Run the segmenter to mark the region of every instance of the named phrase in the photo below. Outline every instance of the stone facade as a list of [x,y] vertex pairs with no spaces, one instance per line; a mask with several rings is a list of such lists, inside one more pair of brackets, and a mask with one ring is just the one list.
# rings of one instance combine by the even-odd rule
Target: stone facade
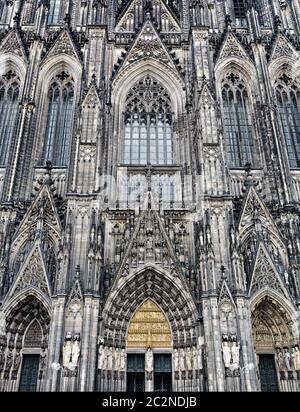
[[[299,325],[300,281],[300,176],[298,167],[300,130],[300,9],[298,0],[251,1],[235,0],[102,0],[73,1],[16,0],[0,2],[0,73],[3,86],[20,88],[5,164],[0,167],[0,391],[36,390],[41,391],[125,391],[129,389],[129,366],[128,355],[145,355],[143,391],[155,390],[157,354],[170,355],[171,389],[175,391],[256,391],[265,390],[300,391]],[[135,147],[132,136],[138,122],[140,146],[145,132],[145,150]],[[9,135],[2,110],[0,142]],[[265,370],[274,368],[273,382],[267,382]],[[49,111],[57,119],[65,118],[61,124],[53,123]],[[31,365],[32,381],[25,365]],[[151,134],[163,136],[160,143]],[[126,153],[125,137],[131,150]]]

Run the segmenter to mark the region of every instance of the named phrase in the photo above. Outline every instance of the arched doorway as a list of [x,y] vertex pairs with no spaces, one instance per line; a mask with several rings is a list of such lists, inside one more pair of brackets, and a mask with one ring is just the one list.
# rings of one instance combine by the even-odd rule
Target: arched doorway
[[288,312],[277,300],[270,296],[265,295],[256,303],[252,311],[252,331],[257,363],[257,369],[260,386],[261,391],[266,392],[288,391],[293,390],[289,382],[297,378],[297,374],[293,363],[293,359],[292,355],[298,342],[296,341],[297,337],[293,332],[293,320]]
[[6,328],[5,340],[3,343],[3,348],[6,355],[3,366],[2,379],[2,391],[13,391],[32,392],[41,391],[44,381],[46,369],[46,361],[50,320],[49,312],[43,303],[35,294],[28,294],[22,299],[16,299],[16,304],[11,303],[11,308],[7,308],[7,315],[5,320]]
[[127,336],[127,370],[126,381],[127,391],[149,391],[170,392],[172,389],[172,340],[171,331],[166,316],[156,303],[152,299],[147,299],[138,309],[130,321]]

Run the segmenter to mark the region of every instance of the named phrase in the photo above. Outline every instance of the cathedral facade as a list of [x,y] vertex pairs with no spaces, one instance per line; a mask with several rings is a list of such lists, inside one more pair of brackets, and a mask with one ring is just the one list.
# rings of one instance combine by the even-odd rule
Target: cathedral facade
[[300,1],[296,0],[7,0],[0,3],[0,391],[102,392],[111,391],[250,391],[300,391]]

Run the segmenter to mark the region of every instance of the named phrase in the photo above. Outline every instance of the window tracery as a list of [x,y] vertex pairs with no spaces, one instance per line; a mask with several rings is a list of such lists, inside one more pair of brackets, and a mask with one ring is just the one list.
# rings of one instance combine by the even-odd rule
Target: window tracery
[[13,70],[9,70],[6,74],[0,77],[0,166],[3,166],[7,164],[8,158],[12,137],[17,115],[20,93],[20,79],[17,74]]
[[151,164],[164,165],[173,163],[173,144],[172,140],[173,134],[173,122],[170,98],[165,88],[157,81],[149,76],[146,76],[132,87],[126,99],[124,117],[124,129],[123,162],[126,164]]
[[250,112],[248,91],[247,90],[242,79],[237,74],[231,73],[226,76],[222,83],[222,92],[223,114],[225,141],[229,164],[232,167],[244,167],[246,163],[251,163],[252,167],[257,167],[257,163],[255,154],[251,119]]
[[23,20],[24,24],[33,24],[35,19],[35,15],[38,3],[38,0],[27,0],[24,5],[23,14]]
[[61,18],[61,0],[50,0],[48,16],[48,24],[57,24],[60,22]]
[[70,147],[70,143],[72,132],[74,113],[75,100],[74,99],[74,80],[69,74],[63,71],[52,79],[49,89],[47,99],[48,109],[45,136],[42,159],[42,165],[48,160],[50,160],[54,166],[63,166],[67,165],[68,158]]
[[244,0],[233,0],[233,8],[234,12],[235,24],[240,27],[245,27],[247,26],[246,11],[246,1]]
[[292,168],[300,168],[300,91],[298,81],[289,76],[285,72],[276,79],[275,86],[277,100],[279,113],[285,139],[290,166]]

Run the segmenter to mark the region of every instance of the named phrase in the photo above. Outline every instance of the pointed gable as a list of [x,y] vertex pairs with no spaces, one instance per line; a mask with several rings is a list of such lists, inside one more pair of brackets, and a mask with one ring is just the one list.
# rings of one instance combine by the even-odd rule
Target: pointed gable
[[101,105],[99,94],[96,86],[93,81],[89,87],[84,97],[82,102],[82,106],[86,107],[90,107],[92,108],[98,106],[100,107]]
[[249,289],[249,294],[252,295],[258,292],[266,287],[268,287],[280,293],[289,298],[289,295],[285,286],[265,246],[261,243],[259,246],[256,257]]
[[54,202],[53,196],[49,187],[47,184],[43,185],[36,198],[28,210],[23,219],[18,229],[18,234],[24,230],[29,226],[37,224],[38,220],[42,218],[44,223],[53,230],[58,237],[61,232],[61,227]]
[[80,61],[80,58],[76,49],[76,47],[68,30],[67,29],[63,29],[60,33],[52,46],[49,50],[44,58],[44,60],[48,59],[57,55],[66,54]]
[[232,32],[229,32],[225,38],[224,42],[219,54],[218,61],[227,59],[228,58],[236,57],[241,59],[245,59],[249,60],[249,57],[244,48]]
[[234,307],[235,305],[235,304],[231,293],[227,283],[226,279],[223,279],[221,284],[219,296],[218,300],[219,306],[226,302],[230,302]]
[[2,41],[0,45],[0,52],[11,53],[15,54],[20,57],[24,60],[27,61],[27,54],[23,45],[23,43],[19,34],[16,30],[11,30],[7,35]]
[[249,226],[253,224],[254,220],[260,219],[258,220],[267,227],[272,227],[277,234],[278,230],[269,211],[260,198],[253,186],[252,185],[249,189],[244,202],[239,222],[239,231],[241,235]]
[[[180,264],[175,254],[170,240],[167,234],[163,223],[157,211],[148,206],[148,209],[142,211],[137,221],[131,237],[126,247],[125,246],[126,253],[124,254],[119,266],[114,284],[117,284],[118,280],[121,276],[127,276],[132,273],[147,266],[153,266],[157,265],[169,271],[172,275],[180,277],[184,286],[186,283],[181,268]],[[152,195],[149,194],[149,200]]]
[[70,292],[68,300],[68,305],[72,302],[76,301],[81,302],[83,302],[83,295],[81,286],[80,281],[78,278],[76,278],[73,286]]
[[40,246],[38,242],[36,242],[24,262],[17,276],[9,293],[10,296],[14,295],[19,292],[25,289],[29,288],[33,288],[37,289],[50,297],[51,293],[49,283],[47,276],[43,257]]
[[146,21],[140,32],[137,36],[126,56],[121,64],[120,69],[125,67],[139,60],[144,59],[153,59],[164,63],[172,68],[177,70],[175,65],[168,51],[162,42],[156,30],[153,25],[150,21]]
[[270,57],[271,61],[281,57],[291,57],[298,58],[297,52],[295,50],[291,44],[285,36],[281,33],[279,33],[274,43]]
[[215,104],[215,100],[211,91],[207,83],[205,82],[200,93],[200,95],[199,102],[201,106],[212,106]]

